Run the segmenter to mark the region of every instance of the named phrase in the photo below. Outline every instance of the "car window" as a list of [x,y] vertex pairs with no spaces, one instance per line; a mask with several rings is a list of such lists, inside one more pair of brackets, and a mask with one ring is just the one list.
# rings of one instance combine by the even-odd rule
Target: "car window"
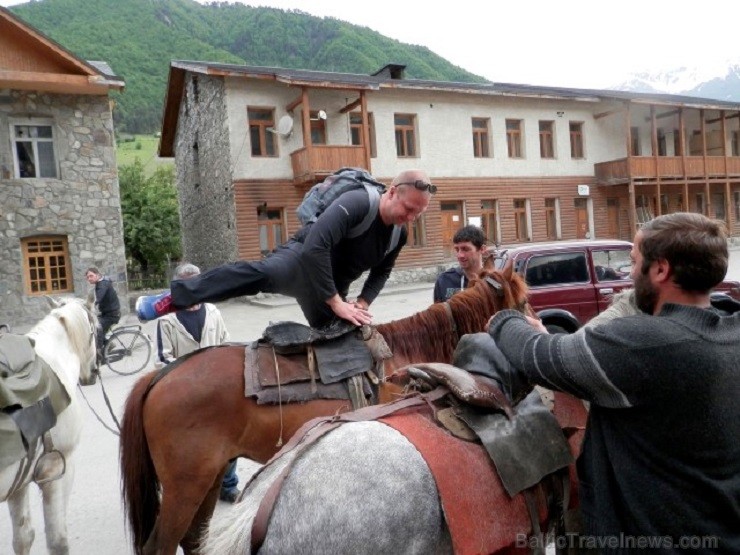
[[543,255],[536,255],[531,257],[528,262],[525,275],[525,279],[530,286],[539,286],[561,284],[589,282],[585,252],[574,252]]
[[597,280],[602,281],[629,279],[631,264],[629,256],[629,250],[625,249],[605,249],[603,250],[596,250],[592,251],[592,257]]

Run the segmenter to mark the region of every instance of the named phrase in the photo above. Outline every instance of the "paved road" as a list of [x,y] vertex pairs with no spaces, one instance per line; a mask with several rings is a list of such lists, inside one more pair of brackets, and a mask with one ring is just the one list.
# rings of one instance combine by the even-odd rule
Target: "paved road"
[[[90,418],[85,427],[77,455],[75,484],[71,495],[68,523],[72,555],[127,555],[132,553],[126,537],[121,503],[117,437],[103,427],[95,418],[92,412],[88,411]],[[266,299],[261,307],[236,301],[219,304],[234,341],[247,341],[258,338],[269,321],[293,320],[305,322],[296,304],[278,299]],[[411,289],[399,288],[378,298],[373,307],[376,322],[385,322],[410,315],[427,307],[431,301],[432,284],[420,284]],[[119,376],[104,368],[103,381],[119,419],[125,399],[136,378]],[[31,555],[46,554],[40,498],[37,488],[32,487],[32,515],[37,537]],[[7,511],[3,507],[0,511],[0,554],[12,553],[10,523]],[[99,385],[97,385],[83,390],[96,413],[103,416],[110,423]],[[731,251],[731,263],[727,278],[740,281],[740,247]],[[256,467],[253,463],[240,459],[238,469],[241,485]],[[149,322],[144,328],[153,337],[155,325]]]
[[[71,555],[128,555],[133,553],[126,536],[120,490],[120,476],[118,464],[118,438],[99,423],[89,409],[89,419],[84,428],[82,438],[76,454],[76,474],[70,501],[68,524]],[[306,323],[297,305],[279,297],[262,301],[263,307],[239,301],[233,301],[219,304],[233,341],[248,341],[259,338],[269,321],[293,320]],[[379,323],[405,317],[428,307],[432,299],[432,283],[401,287],[380,296],[372,307],[375,321]],[[103,383],[120,420],[126,397],[137,377],[119,376],[103,368]],[[31,555],[46,555],[40,493],[36,486],[31,486],[32,520],[37,533]],[[0,554],[12,554],[10,518],[4,505],[0,510]],[[99,385],[82,389],[97,414],[101,415],[108,425],[112,425]],[[241,485],[258,466],[240,458],[237,469]],[[146,323],[143,328],[153,337],[156,329],[154,323]],[[130,316],[126,319],[132,323],[136,320]]]

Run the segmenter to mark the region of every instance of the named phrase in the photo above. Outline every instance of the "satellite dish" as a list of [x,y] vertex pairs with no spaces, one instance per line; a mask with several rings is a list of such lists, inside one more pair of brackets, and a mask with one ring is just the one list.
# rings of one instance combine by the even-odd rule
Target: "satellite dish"
[[318,118],[321,120],[326,120],[327,118],[327,113],[323,110],[319,110],[318,113]]
[[283,137],[288,137],[292,132],[294,121],[292,117],[288,113],[287,115],[282,116],[278,122],[277,129],[269,129],[270,131],[279,135]]

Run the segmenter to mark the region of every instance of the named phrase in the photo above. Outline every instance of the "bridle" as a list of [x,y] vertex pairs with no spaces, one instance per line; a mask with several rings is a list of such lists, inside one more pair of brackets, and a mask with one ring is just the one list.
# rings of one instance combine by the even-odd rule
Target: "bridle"
[[[503,299],[505,296],[504,286],[488,274],[482,280],[492,288],[498,299]],[[447,314],[451,325],[451,330],[455,335],[458,341],[461,338],[458,330],[457,323],[454,317],[449,300],[443,302]],[[531,314],[531,308],[527,296],[522,301],[512,308],[524,314]]]

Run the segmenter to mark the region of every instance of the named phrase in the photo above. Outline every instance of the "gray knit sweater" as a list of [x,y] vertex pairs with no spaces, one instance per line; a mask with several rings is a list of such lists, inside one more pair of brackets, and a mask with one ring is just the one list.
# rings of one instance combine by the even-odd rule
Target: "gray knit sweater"
[[549,388],[567,392],[591,402],[588,427],[578,465],[581,504],[588,533],[603,552],[626,552],[630,546],[650,545],[664,551],[678,551],[680,541],[699,549],[691,552],[740,553],[740,313],[722,317],[712,310],[668,304],[658,316],[637,315],[622,318],[570,335],[549,335],[536,332],[518,312],[507,310],[496,314],[488,330],[518,375],[509,383],[521,378]]

